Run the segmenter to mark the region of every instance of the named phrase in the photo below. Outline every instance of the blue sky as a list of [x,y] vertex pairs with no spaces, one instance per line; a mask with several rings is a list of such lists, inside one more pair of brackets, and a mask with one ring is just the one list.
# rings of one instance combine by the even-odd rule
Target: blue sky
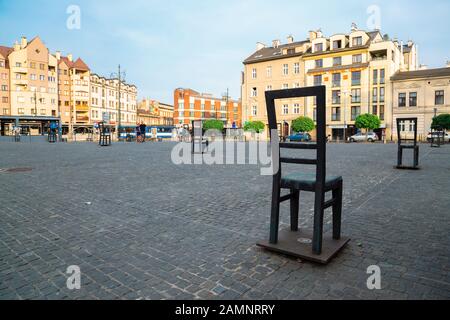
[[[220,96],[228,87],[232,97],[238,98],[240,94],[240,73],[243,68],[242,61],[253,52],[257,41],[269,44],[274,38],[285,42],[287,34],[292,34],[296,40],[306,39],[308,30],[321,28],[325,35],[349,31],[352,22],[357,23],[360,29],[366,29],[368,17],[367,8],[371,5],[378,5],[381,10],[381,32],[405,41],[412,39],[419,44],[420,62],[431,67],[441,67],[450,57],[450,0],[423,1],[419,0],[378,1],[348,0],[332,1],[264,0],[165,0],[93,0],[89,1],[79,0],[0,0],[0,44],[10,46],[24,34],[29,39],[39,34],[51,51],[61,50],[64,54],[71,53],[76,57],[81,56],[94,72],[106,76],[115,71],[119,62],[127,72],[126,80],[137,85],[140,97],[149,97],[172,103],[173,90],[178,87],[187,87]],[[81,10],[81,29],[71,31],[65,27],[69,16],[66,12],[68,5],[78,5]]]

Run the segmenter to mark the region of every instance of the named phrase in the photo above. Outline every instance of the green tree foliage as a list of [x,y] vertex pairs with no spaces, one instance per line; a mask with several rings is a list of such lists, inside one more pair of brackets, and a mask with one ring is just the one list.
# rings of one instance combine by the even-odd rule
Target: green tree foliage
[[376,115],[370,114],[366,113],[368,114],[363,114],[358,116],[356,119],[355,124],[357,128],[362,129],[366,129],[367,131],[377,129],[380,127],[381,123],[380,119]]
[[257,133],[261,133],[264,131],[265,127],[264,123],[260,121],[248,121],[250,122],[246,122],[244,126],[244,131],[248,132],[252,131]]
[[433,118],[432,126],[433,128],[437,128],[441,127],[446,130],[450,130],[450,114],[442,114],[438,116]]
[[203,122],[203,129],[206,130],[215,130],[222,131],[224,127],[224,125],[222,121],[213,119],[211,119]]
[[295,132],[310,132],[315,129],[315,125],[313,120],[311,118],[307,117],[300,117],[292,121],[292,130]]

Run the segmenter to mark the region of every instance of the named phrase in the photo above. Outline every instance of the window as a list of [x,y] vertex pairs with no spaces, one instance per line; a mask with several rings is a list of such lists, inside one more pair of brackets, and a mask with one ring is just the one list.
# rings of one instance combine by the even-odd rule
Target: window
[[300,72],[300,67],[299,63],[294,63],[294,74],[299,74]]
[[342,44],[342,41],[340,40],[335,40],[337,41],[333,41],[333,50],[340,49]]
[[267,91],[271,91],[272,89],[272,85],[267,85],[266,90]]
[[39,77],[40,81],[45,81],[45,76],[44,75],[40,75]]
[[352,58],[352,63],[356,64],[358,63],[362,63],[362,54],[357,54],[359,55],[353,55]]
[[40,68],[41,70],[45,70],[45,64],[40,64]]
[[179,102],[178,107],[181,111],[182,110],[184,109],[184,102]]
[[23,65],[19,62],[16,62],[15,66],[17,67],[21,67]]
[[356,119],[360,114],[360,106],[352,106],[351,109],[351,119],[352,121],[356,120]]
[[289,85],[287,84],[283,84],[282,87],[282,89],[288,89],[289,87]]
[[377,105],[373,105],[372,109],[372,113],[373,115],[377,115]]
[[272,67],[270,66],[269,65],[266,69],[266,73],[267,77],[271,77],[272,75]]
[[406,107],[406,93],[399,93],[398,98],[398,107]]
[[323,59],[317,59],[319,60],[315,60],[315,67],[318,68],[322,68],[323,66]]
[[300,87],[300,83],[296,82],[296,84],[295,82],[293,86],[295,87],[293,88],[299,88]]
[[24,108],[18,108],[18,114],[24,114]]
[[322,75],[315,75],[314,78],[314,86],[318,86],[322,85]]
[[6,85],[2,85],[1,88],[2,91],[8,91],[8,86]]
[[252,107],[252,114],[253,116],[257,116],[257,106],[255,105],[253,106]]
[[258,69],[254,68],[252,70],[252,79],[256,79],[257,77],[257,70]]
[[341,102],[340,98],[341,96],[340,90],[333,90],[332,93],[332,104],[340,104]]
[[379,100],[379,102],[385,102],[385,89],[384,87],[380,87]]
[[361,85],[361,71],[354,71],[356,72],[352,72],[352,86],[357,86]]
[[335,87],[340,87],[341,85],[341,74],[339,73],[336,73],[332,74],[332,86]]
[[378,70],[373,70],[373,83],[374,85],[378,83]]
[[333,66],[338,66],[342,65],[342,57],[334,57],[333,60]]
[[16,74],[16,80],[20,80],[21,78],[21,74],[17,73]]
[[384,105],[380,105],[380,116],[379,114],[380,120],[384,120]]
[[435,105],[443,105],[444,103],[444,92],[443,90],[439,90],[435,92]]
[[352,40],[352,46],[362,46],[362,37],[360,36],[358,37],[354,37]]
[[361,89],[352,89],[352,100],[351,98],[352,103],[360,103],[361,101]]
[[8,97],[2,97],[2,102],[4,103],[8,103]]
[[380,69],[380,84],[384,84],[385,82],[385,69]]
[[283,114],[286,115],[289,113],[289,108],[288,104],[284,104],[283,107],[282,111],[283,109]]
[[252,90],[251,95],[251,97],[257,97],[257,89],[255,86]]
[[332,110],[332,121],[340,121],[340,107],[333,107]]
[[417,107],[417,92],[410,92],[409,95],[409,107]]
[[298,103],[296,103],[294,104],[293,113],[295,114],[299,114],[300,112],[300,107]]
[[0,67],[5,67],[5,60],[0,60]]
[[378,90],[375,86],[375,88],[373,88],[372,100],[374,103],[378,102]]
[[288,75],[288,64],[283,64],[283,75]]
[[315,47],[315,52],[319,52],[323,51],[323,43],[316,43],[314,49]]

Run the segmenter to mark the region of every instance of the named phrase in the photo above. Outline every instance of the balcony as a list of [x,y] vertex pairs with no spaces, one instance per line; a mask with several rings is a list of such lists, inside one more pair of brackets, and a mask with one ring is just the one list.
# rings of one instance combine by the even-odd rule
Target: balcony
[[11,69],[12,72],[16,73],[27,74],[28,70],[26,67],[22,67],[12,66]]

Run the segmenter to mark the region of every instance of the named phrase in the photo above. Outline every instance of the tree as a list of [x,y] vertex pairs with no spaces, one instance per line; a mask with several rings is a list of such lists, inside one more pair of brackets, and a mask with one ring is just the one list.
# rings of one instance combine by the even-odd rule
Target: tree
[[446,130],[450,130],[450,114],[442,114],[433,118],[432,127],[433,128],[438,128],[440,127]]
[[357,128],[366,130],[366,138],[370,129],[371,130],[377,129],[380,127],[381,123],[380,119],[375,115],[367,113],[368,114],[363,114],[358,116],[355,121],[355,124]]
[[313,120],[311,118],[302,116],[292,121],[292,130],[295,132],[309,132],[315,129],[315,125]]
[[222,121],[213,119],[211,119],[203,122],[203,129],[207,131],[208,130],[215,130],[222,131],[224,127],[224,125]]
[[262,133],[264,131],[265,127],[264,123],[260,121],[249,121],[244,124],[244,131],[249,132],[251,131],[260,134],[258,133]]

